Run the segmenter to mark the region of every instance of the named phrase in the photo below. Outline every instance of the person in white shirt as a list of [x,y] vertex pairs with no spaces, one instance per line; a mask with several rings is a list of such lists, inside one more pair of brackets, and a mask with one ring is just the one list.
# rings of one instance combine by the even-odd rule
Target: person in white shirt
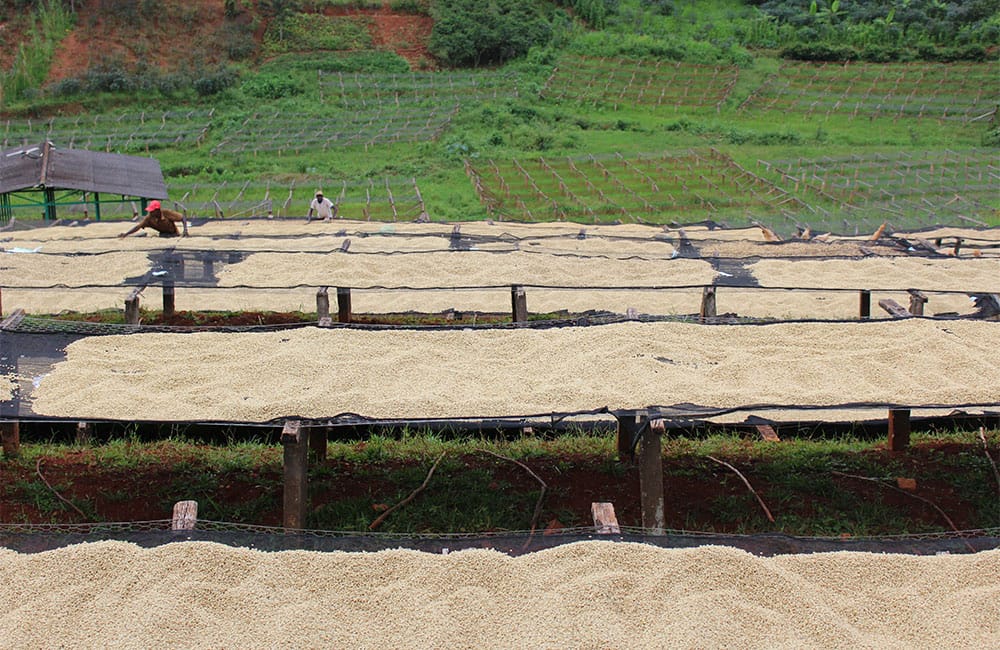
[[331,201],[323,195],[322,191],[316,191],[315,198],[311,201],[307,217],[307,222],[311,221],[315,211],[316,219],[322,219],[326,221],[332,220],[337,215],[337,206]]

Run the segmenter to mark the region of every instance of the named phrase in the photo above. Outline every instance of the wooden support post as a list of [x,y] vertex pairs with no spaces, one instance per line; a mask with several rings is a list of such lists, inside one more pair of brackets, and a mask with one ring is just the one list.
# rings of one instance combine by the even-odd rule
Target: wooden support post
[[868,290],[861,290],[860,293],[859,316],[861,320],[868,320],[871,316],[871,292]]
[[600,535],[609,534],[620,534],[621,530],[616,517],[613,504],[608,502],[592,502],[592,514],[594,522],[595,532]]
[[316,301],[317,318],[320,322],[325,318],[330,319],[330,304],[328,292],[328,287],[322,287],[317,290]]
[[2,318],[3,314],[2,295],[2,288],[0,288],[0,318]]
[[176,502],[173,508],[172,527],[172,531],[194,530],[196,526],[198,505],[197,501],[189,500]]
[[909,445],[911,432],[910,413],[910,409],[890,409],[888,416],[888,444],[891,451],[905,451]]
[[16,458],[19,454],[20,441],[19,432],[19,421],[13,420],[9,421],[4,421],[0,422],[0,440],[2,440],[2,449],[6,458]]
[[138,325],[140,321],[140,304],[139,295],[143,287],[136,287],[129,295],[125,302],[125,323],[128,324]]
[[308,506],[307,475],[309,442],[299,421],[289,421],[284,424],[280,439],[284,449],[283,458],[284,487],[283,500],[283,526],[288,529],[298,530],[303,528]]
[[713,318],[717,315],[716,296],[716,287],[712,286],[707,286],[703,288],[703,294],[699,316],[702,321],[708,318]]
[[351,295],[351,288],[339,287],[337,288],[338,322],[343,323],[350,323],[352,318]]
[[203,269],[203,279],[207,281],[212,279],[214,276],[214,261],[210,254],[208,254],[202,259]]
[[640,495],[641,501],[642,527],[656,534],[661,534],[665,528],[665,511],[661,441],[661,429],[655,428],[645,421],[640,440],[639,453]]
[[528,319],[528,315],[526,301],[526,293],[522,285],[512,285],[511,290],[512,319],[515,324],[520,323],[527,323]]
[[163,316],[166,317],[174,314],[175,310],[175,283],[173,277],[168,277],[163,280],[162,290],[163,298]]
[[637,414],[633,415],[628,415],[618,418],[617,441],[617,452],[619,461],[624,462],[633,462],[635,459],[634,448],[632,443],[635,439],[641,422],[644,415]]
[[328,438],[328,427],[311,427],[309,430],[309,445],[315,460],[320,463],[325,462],[327,456]]
[[906,318],[911,316],[910,312],[893,300],[891,299],[881,299],[878,303],[880,307],[888,313],[894,318]]
[[910,295],[910,313],[915,316],[922,316],[924,313],[924,306],[928,301],[928,297],[921,291],[914,289],[909,289],[908,292]]
[[957,257],[959,255],[963,241],[962,237],[956,237],[956,239],[953,250],[953,255]]
[[92,423],[86,422],[78,422],[77,425],[75,437],[75,444],[82,446],[86,446],[92,443],[94,427]]

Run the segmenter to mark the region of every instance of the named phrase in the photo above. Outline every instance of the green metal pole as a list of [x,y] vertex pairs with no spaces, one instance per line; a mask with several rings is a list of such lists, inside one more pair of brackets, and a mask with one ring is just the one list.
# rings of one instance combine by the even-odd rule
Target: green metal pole
[[101,218],[100,205],[100,199],[98,191],[93,193],[94,198],[95,214],[95,219],[99,222]]

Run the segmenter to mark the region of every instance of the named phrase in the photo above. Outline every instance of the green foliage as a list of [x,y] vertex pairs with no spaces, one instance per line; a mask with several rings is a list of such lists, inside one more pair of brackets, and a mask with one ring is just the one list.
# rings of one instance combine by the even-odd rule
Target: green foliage
[[303,89],[297,81],[287,75],[270,74],[265,73],[256,75],[247,79],[241,86],[243,92],[252,97],[273,100],[297,95],[302,93]]
[[441,61],[450,66],[475,66],[501,63],[526,54],[532,46],[546,45],[552,37],[552,27],[540,4],[518,0],[497,0],[487,3],[476,0],[444,0],[435,3],[433,13],[435,21],[428,49]]
[[38,3],[34,22],[29,32],[29,42],[20,44],[11,67],[8,71],[0,72],[0,107],[9,102],[35,92],[47,76],[56,46],[73,25],[73,16],[57,1]]
[[429,16],[431,11],[430,7],[431,3],[430,0],[390,0],[390,7],[392,11],[405,14]]
[[405,73],[410,71],[409,64],[401,57],[393,52],[370,50],[355,52],[306,54],[291,54],[281,55],[270,60],[259,68],[261,74],[284,74],[311,73],[311,78],[315,80],[315,73],[321,70],[325,72],[362,72]]
[[264,52],[270,55],[296,51],[327,50],[355,50],[369,48],[373,46],[369,25],[371,21],[366,17],[342,17],[313,14],[294,13],[283,18],[276,18],[269,26],[264,36]]

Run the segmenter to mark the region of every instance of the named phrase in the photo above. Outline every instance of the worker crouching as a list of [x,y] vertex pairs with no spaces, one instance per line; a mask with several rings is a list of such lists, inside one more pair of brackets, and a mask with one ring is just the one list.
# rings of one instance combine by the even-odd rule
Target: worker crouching
[[[183,235],[187,236],[187,223],[182,213],[172,210],[162,208],[160,201],[156,200],[150,202],[146,209],[147,215],[137,224],[125,233],[120,234],[119,238],[125,237],[145,228],[151,228],[157,231],[161,237],[171,237]],[[183,224],[183,232],[178,228],[177,223]]]

